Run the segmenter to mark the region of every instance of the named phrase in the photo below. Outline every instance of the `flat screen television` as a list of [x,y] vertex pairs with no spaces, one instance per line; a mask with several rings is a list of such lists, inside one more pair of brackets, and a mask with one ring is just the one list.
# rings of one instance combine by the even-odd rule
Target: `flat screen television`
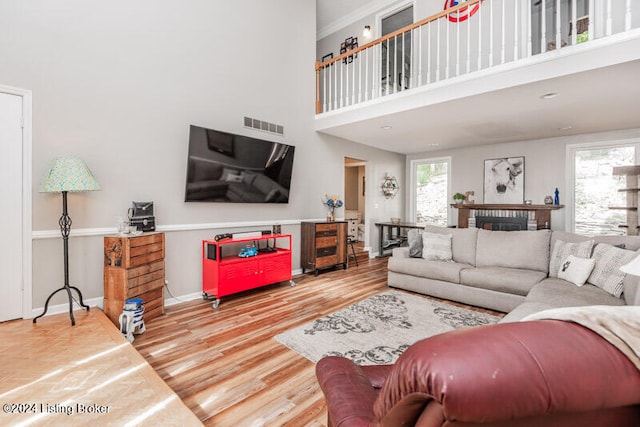
[[189,139],[187,174],[185,196],[185,202],[277,203],[288,203],[291,183],[293,160],[295,147],[290,145],[225,132],[191,125]]

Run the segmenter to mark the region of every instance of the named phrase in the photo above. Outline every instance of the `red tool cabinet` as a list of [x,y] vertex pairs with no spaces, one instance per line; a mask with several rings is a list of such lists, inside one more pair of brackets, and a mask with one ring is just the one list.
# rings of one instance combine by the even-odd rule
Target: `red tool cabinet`
[[[212,307],[217,309],[221,297],[251,289],[284,281],[288,281],[291,286],[295,285],[292,279],[291,234],[280,234],[278,235],[266,235],[241,239],[207,240],[202,240],[202,291],[204,300],[214,299]],[[242,247],[254,245],[259,249],[258,255],[244,258],[237,255]]]

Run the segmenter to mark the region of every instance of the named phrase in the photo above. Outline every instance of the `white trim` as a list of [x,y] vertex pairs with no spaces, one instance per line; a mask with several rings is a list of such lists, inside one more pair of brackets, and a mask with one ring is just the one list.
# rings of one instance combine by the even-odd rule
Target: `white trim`
[[[273,225],[299,225],[304,221],[325,221],[327,218],[314,218],[310,219],[278,220],[253,221],[233,222],[208,223],[158,225],[155,231],[164,232],[180,232],[185,231],[208,230],[238,228],[251,228],[266,227],[270,230]],[[110,228],[96,228],[72,229],[70,233],[70,237],[78,237],[101,236],[117,234],[116,227]],[[50,230],[38,230],[32,232],[32,240],[38,240],[60,238],[60,229],[52,229]]]
[[22,132],[22,246],[22,298],[23,302],[22,307],[22,314],[23,318],[32,318],[32,244],[31,240],[32,228],[32,92],[29,90],[8,86],[0,85],[0,92],[8,94],[20,96],[22,100],[23,127]]
[[[409,219],[413,222],[417,222],[417,203],[415,190],[417,181],[416,170],[416,165],[421,164],[442,163],[447,162],[447,199],[448,201],[451,195],[452,167],[452,156],[442,156],[440,157],[414,159],[410,160],[410,173],[409,202]],[[447,209],[447,223],[449,226],[452,216],[452,208],[448,206]]]
[[[68,301],[62,304],[49,305],[45,317],[52,315],[64,313],[69,313],[69,305]],[[83,299],[84,304],[89,306],[93,308],[103,309],[104,297],[95,297],[95,298]],[[30,318],[35,317],[43,313],[44,309],[44,305],[43,307],[33,308],[31,312]],[[76,312],[86,310],[74,302],[73,305],[73,311]]]
[[574,192],[575,186],[575,153],[580,150],[602,148],[616,147],[635,146],[635,162],[637,165],[640,161],[640,138],[628,138],[626,139],[620,139],[569,144],[566,145],[565,156],[565,206],[566,210],[565,223],[565,230],[569,232],[575,232],[575,196]]

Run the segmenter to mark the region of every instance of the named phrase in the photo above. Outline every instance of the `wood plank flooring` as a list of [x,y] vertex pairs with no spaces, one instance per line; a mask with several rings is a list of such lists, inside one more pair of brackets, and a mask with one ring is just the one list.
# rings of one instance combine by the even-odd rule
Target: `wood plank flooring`
[[[275,335],[387,290],[387,258],[369,259],[361,253],[358,257],[359,267],[352,260],[349,268],[295,277],[296,286],[275,285],[223,298],[218,309],[212,309],[210,302],[201,300],[186,302],[166,308],[166,315],[146,322],[147,332],[136,337],[133,348],[99,309],[75,312],[77,324],[71,328],[67,313],[44,317],[34,325],[29,319],[0,323],[0,403],[38,403],[53,405],[47,413],[20,415],[0,413],[0,425],[93,425],[225,426],[326,426],[326,410],[323,397],[316,381],[314,364],[273,339]],[[108,414],[77,414],[77,402],[110,407]],[[69,405],[76,411],[72,417],[55,411]]]
[[68,313],[44,317],[35,324],[29,319],[0,323],[0,402],[3,406],[0,416],[0,426],[26,426],[149,425],[161,422],[162,426],[188,426],[201,424],[194,415],[122,335],[101,310],[93,308],[89,311],[75,311],[76,325],[71,327]]
[[359,267],[352,259],[349,270],[338,269],[321,273],[318,277],[308,274],[294,278],[297,286],[291,287],[285,284],[275,285],[223,298],[218,309],[214,310],[208,301],[185,302],[165,309],[166,314],[147,323],[147,331],[136,338],[134,345],[158,373],[206,426],[326,426],[326,409],[322,394],[316,381],[315,364],[272,339],[277,334],[387,290],[387,258],[370,259],[358,256]]

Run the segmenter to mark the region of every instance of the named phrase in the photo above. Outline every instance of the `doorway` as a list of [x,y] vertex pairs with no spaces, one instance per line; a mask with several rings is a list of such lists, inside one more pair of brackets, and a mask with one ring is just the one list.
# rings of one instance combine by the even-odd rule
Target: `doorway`
[[367,237],[365,228],[366,172],[366,161],[359,159],[344,157],[344,185],[345,219],[348,223],[348,236],[350,240],[364,244]]
[[0,197],[3,201],[3,208],[0,214],[0,232],[7,243],[0,248],[0,270],[3,274],[3,279],[0,285],[0,322],[25,317],[31,317],[31,179],[30,104],[31,92],[0,86],[0,141],[2,141],[3,154],[0,158],[0,180],[3,184],[0,188]]
[[[390,39],[381,44],[381,74],[382,94],[387,95],[410,88],[411,76],[412,38],[411,33],[407,33]],[[381,36],[384,36],[411,24],[414,22],[413,3],[382,16],[380,22]]]

